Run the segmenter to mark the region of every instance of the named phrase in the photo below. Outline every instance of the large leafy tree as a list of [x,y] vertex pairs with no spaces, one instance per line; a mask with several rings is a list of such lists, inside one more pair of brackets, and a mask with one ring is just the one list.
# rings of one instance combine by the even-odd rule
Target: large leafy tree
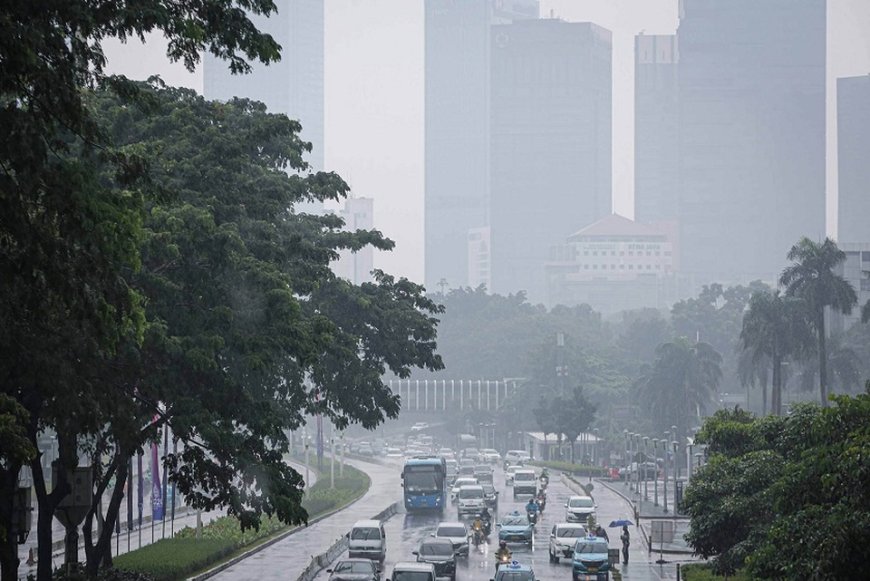
[[117,359],[119,405],[102,439],[113,452],[113,461],[96,484],[100,493],[115,478],[104,534],[88,552],[88,568],[92,574],[107,555],[111,529],[120,505],[128,458],[167,423],[182,450],[166,459],[172,480],[191,505],[206,509],[225,507],[246,527],[258,525],[261,514],[276,514],[283,522],[298,523],[308,518],[301,506],[301,478],[282,460],[288,446],[285,431],[302,425],[307,414],[321,413],[341,426],[354,421],[369,429],[398,414],[399,402],[380,379],[387,371],[405,378],[412,367],[441,368],[441,360],[435,353],[435,327],[440,307],[425,297],[421,286],[377,272],[373,283],[355,286],[334,276],[329,267],[341,248],[358,249],[370,244],[385,250],[393,246],[376,231],[342,232],[343,222],[334,215],[315,216],[293,211],[301,201],[341,198],[348,188],[336,174],[309,172],[302,155],[309,146],[298,139],[299,124],[282,115],[270,115],[261,104],[240,100],[224,103],[208,102],[191,91],[167,88],[157,81],[136,86],[149,108],[132,107],[108,94],[94,94],[94,105],[106,130],[120,148],[135,149],[152,162],[151,180],[167,197],[148,206],[140,272],[131,280],[146,298],[147,331],[141,348],[131,344],[132,356]]
[[748,353],[753,366],[765,360],[770,361],[772,373],[772,412],[776,415],[781,415],[783,378],[782,373],[783,360],[796,359],[809,350],[812,344],[812,335],[806,303],[800,299],[780,296],[779,291],[754,293],[749,303],[749,307],[743,319],[743,327],[740,335],[743,351]]
[[828,386],[825,316],[825,309],[830,308],[848,315],[857,303],[857,296],[851,284],[834,271],[845,261],[846,256],[829,237],[822,244],[803,237],[790,250],[787,257],[793,263],[785,268],[780,278],[780,283],[785,287],[787,295],[800,297],[805,300],[812,313],[812,323],[816,331],[819,368],[819,388],[822,405],[827,406]]
[[[127,274],[138,267],[142,194],[128,187],[145,168],[136,152],[119,153],[99,130],[83,98],[83,89],[105,84],[127,94],[131,87],[122,79],[105,77],[101,41],[107,37],[126,38],[160,30],[168,40],[169,56],[192,69],[205,49],[228,60],[236,72],[248,68],[245,59],[276,60],[279,48],[269,36],[258,33],[245,11],[267,14],[276,8],[270,0],[148,0],[137,2],[66,0],[13,0],[0,4],[0,94],[4,103],[0,115],[0,256],[0,335],[2,392],[17,400],[29,414],[28,434],[33,444],[40,429],[53,425],[59,436],[61,452],[59,468],[69,467],[75,458],[78,435],[96,432],[105,420],[97,414],[107,408],[100,385],[106,372],[99,362],[114,356],[123,342],[142,339],[142,310],[139,295],[128,285]],[[40,510],[37,528],[40,550],[38,578],[46,579],[51,575],[50,538],[54,508],[69,489],[62,469],[58,484],[49,494],[42,484],[41,466],[37,460],[32,465]],[[17,564],[11,546],[0,551],[0,568],[4,577],[16,577]],[[96,177],[107,160],[113,166],[119,188],[112,187]],[[20,466],[15,461],[2,467],[4,484],[13,482]],[[0,506],[0,521],[7,525],[11,515]],[[7,499],[12,490],[6,485],[1,493]]]
[[866,427],[870,417],[870,393],[855,397],[833,396],[833,407],[825,408],[810,403],[797,406],[789,416],[755,419],[742,410],[722,410],[706,421],[696,440],[708,446],[709,460],[692,479],[686,491],[685,506],[692,519],[688,540],[700,555],[716,557],[716,566],[723,574],[745,566],[753,579],[789,579],[793,578],[836,579],[852,575],[867,561],[870,538],[866,525],[870,515],[870,501],[865,483],[870,471],[868,456],[870,445]]
[[710,345],[702,342],[694,343],[685,338],[679,338],[661,345],[657,350],[657,360],[640,382],[640,396],[643,403],[648,407],[655,429],[660,432],[675,424],[678,429],[678,442],[687,433],[692,424],[713,402],[722,374],[720,366],[722,359],[718,352]]

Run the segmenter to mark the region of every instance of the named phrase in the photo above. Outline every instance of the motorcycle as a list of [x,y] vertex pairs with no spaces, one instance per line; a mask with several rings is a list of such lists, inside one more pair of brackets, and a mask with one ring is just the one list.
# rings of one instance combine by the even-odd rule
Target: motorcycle
[[542,494],[538,496],[537,502],[539,506],[539,510],[542,514],[544,512],[546,504],[546,496]]
[[483,527],[482,531],[485,538],[489,538],[491,534],[491,523],[490,519],[482,519]]
[[538,512],[536,511],[527,511],[527,515],[529,522],[533,526],[537,524],[538,516]]
[[499,554],[497,551],[496,555],[496,559],[495,568],[496,572],[498,572],[499,567],[503,565],[510,564],[512,559],[512,554],[508,551],[509,552]]
[[482,529],[474,529],[472,536],[472,540],[475,547],[479,547],[484,541],[484,535]]

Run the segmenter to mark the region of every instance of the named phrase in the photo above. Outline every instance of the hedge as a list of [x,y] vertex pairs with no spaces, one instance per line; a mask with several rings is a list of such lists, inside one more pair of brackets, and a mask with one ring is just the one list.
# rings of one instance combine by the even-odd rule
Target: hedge
[[548,468],[565,472],[579,476],[584,476],[588,477],[590,473],[595,477],[604,477],[609,475],[609,471],[605,468],[559,461],[536,461],[527,462],[535,466]]
[[[693,563],[689,564],[685,564],[681,566],[682,579],[685,581],[719,581],[725,579],[725,577],[716,575],[712,572],[712,565],[707,563]],[[748,581],[750,578],[738,571],[736,574],[727,576],[729,581]]]
[[[250,529],[241,532],[238,520],[231,516],[223,516],[202,527],[202,539],[196,539],[196,530],[187,526],[170,539],[165,539],[115,558],[114,565],[116,569],[144,574],[156,581],[173,581],[186,578],[279,533],[286,531],[290,528],[273,517],[263,518],[259,530]],[[329,466],[327,462],[324,474],[306,493],[302,504],[312,519],[350,503],[359,498],[368,490],[370,483],[368,475],[348,465],[344,466],[344,476],[335,478],[335,489],[330,489]]]

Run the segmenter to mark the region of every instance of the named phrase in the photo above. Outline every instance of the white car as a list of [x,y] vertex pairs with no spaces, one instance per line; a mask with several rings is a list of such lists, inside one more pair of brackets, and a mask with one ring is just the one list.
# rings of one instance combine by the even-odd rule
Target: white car
[[458,477],[454,482],[451,489],[451,498],[455,500],[458,494],[461,487],[463,486],[478,485],[479,481],[475,478],[471,477]]
[[565,505],[566,511],[566,521],[570,523],[577,523],[586,524],[590,514],[595,514],[597,506],[592,498],[588,496],[571,496]]
[[499,463],[501,460],[501,456],[497,450],[493,449],[482,449],[480,453],[483,461],[491,463]]
[[429,424],[425,422],[417,422],[411,427],[411,431],[416,432],[425,430],[429,428]]
[[479,485],[465,485],[460,487],[457,497],[457,512],[460,519],[465,515],[475,515],[481,512],[485,506],[484,488]]
[[508,450],[505,455],[504,459],[505,463],[514,464],[524,463],[530,459],[530,455],[527,451],[523,450]]
[[456,556],[468,556],[469,552],[469,532],[465,524],[461,522],[450,522],[446,521],[440,523],[432,536],[439,538],[444,538],[448,539],[452,542]]
[[403,456],[402,450],[400,448],[390,447],[385,450],[385,456],[388,458],[402,458]]
[[549,539],[549,554],[550,562],[558,563],[561,558],[571,559],[573,556],[573,550],[577,539],[585,535],[586,531],[584,525],[577,523],[558,523],[552,527]]
[[514,476],[515,472],[522,467],[518,465],[510,465],[505,471],[505,486],[513,486]]

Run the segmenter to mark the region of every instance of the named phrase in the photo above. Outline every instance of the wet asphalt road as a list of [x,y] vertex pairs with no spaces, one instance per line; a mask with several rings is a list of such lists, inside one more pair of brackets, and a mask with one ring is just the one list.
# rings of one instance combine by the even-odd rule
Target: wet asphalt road
[[[571,563],[563,559],[557,564],[548,562],[549,534],[554,524],[564,521],[566,500],[574,493],[554,475],[548,487],[548,500],[546,509],[536,528],[534,548],[510,545],[515,560],[533,565],[537,580],[571,581]],[[382,574],[382,580],[390,576],[397,561],[415,561],[413,553],[424,538],[434,532],[439,522],[443,520],[456,521],[455,507],[451,506],[441,515],[430,513],[398,514],[385,523],[387,539],[387,556]],[[650,555],[642,544],[639,530],[631,526],[632,542],[629,565],[621,567],[625,580],[657,581],[661,579],[675,579],[675,566],[671,564],[664,566],[655,565],[658,554]],[[468,558],[460,558],[457,563],[457,581],[488,581],[494,575],[494,554],[498,546],[495,527],[490,542],[477,548],[471,546]],[[631,518],[631,508],[622,498],[602,486],[592,491],[598,505],[597,518],[605,526],[615,519]],[[504,485],[503,471],[498,466],[495,470],[494,484],[501,495],[497,515],[516,510],[523,511],[527,500],[513,501],[511,488]],[[620,547],[619,529],[608,529],[611,539],[610,548]],[[324,571],[317,576],[316,581],[327,581],[329,574]],[[367,518],[367,514],[357,513],[357,518]]]

